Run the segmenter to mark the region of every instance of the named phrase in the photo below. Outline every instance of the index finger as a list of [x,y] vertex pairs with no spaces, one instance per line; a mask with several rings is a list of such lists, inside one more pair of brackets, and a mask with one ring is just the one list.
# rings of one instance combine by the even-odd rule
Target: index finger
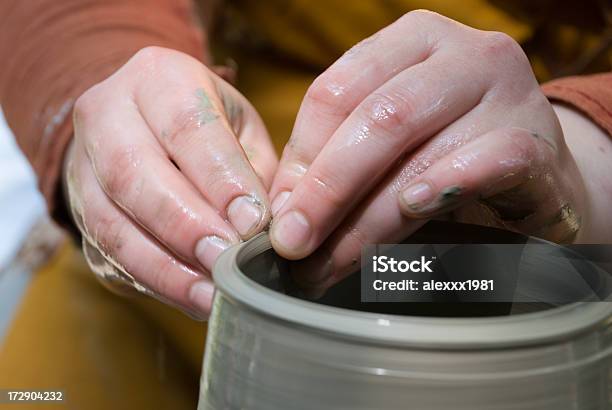
[[390,25],[353,47],[316,79],[309,88],[301,105],[290,140],[283,152],[282,158],[271,191],[273,214],[277,211],[333,134],[359,104],[371,93],[400,72],[430,58],[437,48],[437,43],[444,34],[459,24],[432,12],[419,10],[408,13]]
[[157,60],[158,76],[145,77],[135,91],[134,97],[143,117],[161,144],[180,170],[209,203],[234,226],[244,240],[266,227],[270,216],[267,190],[249,161],[241,145],[229,118],[232,110],[243,113],[243,122],[250,122],[244,128],[262,135],[261,140],[267,134],[261,123],[253,121],[254,112],[245,100],[234,99],[224,88],[230,86],[217,78],[198,62],[186,56],[164,53]]
[[277,252],[289,259],[300,259],[310,254],[334,229],[358,202],[399,158],[402,154],[415,148],[427,138],[475,107],[484,95],[488,86],[486,78],[472,78],[470,66],[458,71],[449,63],[449,55],[440,54],[401,73],[386,83],[364,100],[338,129],[317,157],[308,171],[294,189],[291,195],[274,220],[271,231],[271,240]]

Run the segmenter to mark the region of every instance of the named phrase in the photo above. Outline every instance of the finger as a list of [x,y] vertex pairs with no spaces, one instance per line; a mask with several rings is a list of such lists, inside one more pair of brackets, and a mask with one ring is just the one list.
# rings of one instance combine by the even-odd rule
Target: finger
[[211,269],[219,253],[240,239],[234,229],[206,201],[171,162],[131,102],[114,100],[111,104],[91,93],[80,100],[75,109],[75,132],[87,141],[87,154],[93,165],[96,177],[107,195],[132,218],[174,254],[195,265],[199,265],[207,270]]
[[403,153],[414,149],[426,139],[476,106],[485,94],[488,86],[486,79],[472,78],[473,67],[465,67],[457,72],[448,62],[450,55],[436,54],[424,63],[418,64],[400,73],[366,98],[337,130],[295,188],[272,225],[271,238],[276,251],[290,259],[299,259],[311,253],[329,234],[358,201],[399,158]]
[[[456,30],[459,25],[451,20],[432,12],[422,11],[413,11],[355,46],[333,64],[313,82],[306,94],[299,111],[290,141],[284,149],[282,159],[271,191],[273,213],[279,210],[284,201],[325,144],[340,125],[358,105],[366,97],[398,73],[429,58],[437,50],[439,40],[445,33]],[[406,37],[406,31],[410,31],[411,35]]]
[[100,284],[112,292],[122,296],[128,296],[133,295],[138,292],[135,288],[135,284],[132,278],[106,259],[108,258],[103,255],[99,247],[92,243],[83,235],[81,242],[83,254],[90,268],[94,273]]
[[[267,225],[270,215],[266,188],[249,162],[230,124],[217,90],[226,84],[218,81],[197,62],[192,65],[185,64],[185,56],[181,55],[180,65],[175,61],[175,55],[166,55],[158,60],[159,76],[147,78],[141,82],[134,96],[144,118],[166,151],[182,172],[215,209],[219,211],[222,217],[227,218],[244,240],[256,234]],[[229,104],[239,110],[246,111],[240,100]],[[158,78],[163,78],[167,82],[161,82]]]
[[474,139],[500,127],[506,124],[533,124],[532,130],[542,137],[542,141],[554,148],[561,141],[555,141],[553,136],[559,135],[559,126],[556,122],[535,118],[538,114],[550,108],[550,103],[541,93],[535,94],[528,98],[521,97],[520,101],[512,102],[513,106],[500,111],[500,107],[507,103],[508,95],[496,96],[489,91],[486,98],[481,101],[479,105],[434,135],[409,154],[401,167],[401,171],[394,183],[400,186],[407,186],[411,180],[424,172],[433,164],[443,157],[460,148]]
[[[415,177],[413,173],[413,159],[407,159],[388,175],[385,180],[332,234],[316,252],[296,268],[309,286],[324,289],[336,283],[359,268],[360,255],[364,245],[374,243],[393,243],[401,241],[420,228],[429,218],[441,215],[459,207],[474,203],[481,198],[490,198],[501,192],[530,180],[539,163],[543,163],[552,151],[529,131],[522,129],[499,129],[481,136],[437,160],[432,166]],[[404,191],[406,178],[411,181],[409,186],[418,188],[420,183],[435,184],[441,204],[448,200],[449,206],[440,206],[435,210],[416,212],[401,201],[398,207],[398,195]],[[546,200],[538,199],[539,204],[545,204]],[[449,192],[458,194],[449,197]]]
[[[360,269],[361,255],[364,246],[373,243],[399,243],[423,226],[428,221],[407,218],[401,215],[396,203],[377,198],[375,202],[362,208],[362,212],[348,217],[314,253],[303,259],[290,262],[289,268],[293,278],[302,288],[311,290],[316,295]],[[379,213],[381,211],[388,213]]]
[[85,227],[83,234],[89,245],[94,246],[116,270],[120,271],[139,291],[149,294],[180,308],[193,316],[203,318],[208,316],[210,309],[214,287],[209,276],[192,268],[162,249],[153,238],[134,224],[129,219],[106,195],[97,183],[91,167],[85,163],[80,168],[83,189],[78,200],[81,204],[83,223]]
[[257,176],[261,179],[266,189],[269,190],[278,166],[278,157],[271,139],[261,118],[252,105],[235,89],[224,83],[219,89],[224,106],[224,110],[236,136]]
[[[572,185],[568,182],[561,182],[566,176],[551,164],[562,163],[572,168],[571,158],[562,158],[563,150],[539,133],[520,128],[497,129],[480,137],[460,150],[444,158],[424,173],[400,194],[401,208],[406,215],[417,218],[440,214],[461,207],[458,217],[462,219],[474,219],[475,211],[487,210],[492,214],[489,219],[509,230],[524,232],[558,242],[567,243],[573,240],[581,228],[581,219],[575,210],[577,198],[575,192],[564,192],[561,187]],[[476,199],[480,205],[480,209],[461,206]]]
[[[413,181],[410,186],[403,189],[399,197],[399,203],[402,210],[407,216],[419,218],[428,217],[449,211],[476,199],[484,200],[523,184],[534,178],[533,173],[542,170],[554,151],[550,146],[541,143],[539,135],[531,131],[520,128],[504,128],[492,131],[476,139],[441,159]],[[535,208],[541,199],[536,197],[529,200],[530,214],[536,212]],[[538,196],[542,195],[543,190],[533,192]]]
[[360,268],[361,254],[363,247],[368,244],[377,243],[398,243],[416,231],[428,221],[424,219],[416,219],[407,217],[401,213],[397,203],[397,187],[394,183],[401,171],[398,166],[398,171],[385,180],[378,189],[374,190],[366,200],[361,203],[319,247],[309,256],[290,265],[293,276],[302,286],[313,290],[316,295]]

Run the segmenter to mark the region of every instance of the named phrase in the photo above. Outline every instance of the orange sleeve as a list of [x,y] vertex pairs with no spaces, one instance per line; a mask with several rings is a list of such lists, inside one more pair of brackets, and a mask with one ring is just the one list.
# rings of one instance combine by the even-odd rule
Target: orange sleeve
[[177,49],[202,60],[208,60],[204,53],[204,36],[197,24],[191,0],[1,0],[0,5],[0,104],[21,148],[37,173],[40,190],[46,198],[50,213],[57,211],[58,189],[64,152],[72,135],[72,106],[76,98],[91,86],[107,77],[128,60],[135,52],[144,47],[154,45]]
[[545,94],[549,99],[561,101],[570,104],[583,112],[612,136],[612,73],[603,73],[594,75],[570,77],[554,80],[543,85],[542,88]]

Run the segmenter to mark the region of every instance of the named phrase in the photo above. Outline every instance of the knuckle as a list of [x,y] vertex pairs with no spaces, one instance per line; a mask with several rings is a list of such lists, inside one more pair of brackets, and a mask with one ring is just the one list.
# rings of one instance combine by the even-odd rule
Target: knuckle
[[100,249],[104,255],[115,258],[119,255],[125,243],[124,239],[123,230],[125,223],[117,218],[111,218],[99,217],[95,225],[93,235]]
[[325,73],[316,78],[312,84],[308,89],[305,97],[306,101],[315,106],[333,114],[343,115],[347,115],[349,110],[347,106],[347,92],[349,88],[345,82],[338,75],[330,73]]
[[524,56],[524,52],[520,46],[512,37],[505,33],[501,32],[492,31],[490,32],[485,32],[483,43],[484,52],[486,56],[496,60],[502,58],[513,57],[515,58]]
[[307,192],[327,206],[330,206],[336,208],[343,206],[345,201],[345,196],[342,187],[346,185],[331,173],[319,173],[318,175],[314,175],[311,177],[304,180],[305,187]]
[[195,216],[191,210],[185,207],[178,206],[174,200],[166,199],[156,205],[157,209],[156,213],[157,217],[156,220],[159,224],[155,233],[163,242],[175,244],[179,244],[195,242],[198,238],[194,236],[197,230],[195,229],[199,224],[200,218]]
[[100,102],[100,98],[98,90],[100,88],[97,86],[93,86],[78,97],[75,102],[73,109],[73,114],[76,121],[80,122],[85,120],[89,117],[96,112],[96,107],[99,107]]
[[516,150],[515,157],[520,158],[525,158],[529,160],[536,159],[539,154],[538,140],[539,136],[534,132],[527,129],[515,127],[510,129],[507,135],[511,140]]
[[[418,34],[424,34],[428,31],[435,30],[446,30],[455,28],[459,26],[459,23],[434,11],[423,9],[416,9],[418,10],[413,10],[403,15],[397,22],[402,26],[409,27]],[[429,38],[426,34],[424,38]]]
[[236,178],[235,166],[241,166],[237,159],[232,163],[228,163],[228,161],[219,160],[214,158],[209,158],[210,162],[207,166],[206,172],[207,184],[207,190],[210,194],[212,198],[219,200],[230,197],[243,192],[244,188],[238,181]]
[[162,47],[156,46],[147,46],[137,51],[134,55],[132,59],[136,62],[146,64],[156,63],[162,59],[168,58],[166,57],[172,53],[172,51]]
[[414,115],[416,104],[412,101],[413,97],[401,96],[397,93],[387,94],[375,93],[364,101],[361,112],[362,117],[366,123],[376,131],[381,131],[385,134],[391,136],[396,135],[403,136],[406,130],[411,124],[411,119]]
[[287,174],[287,176],[292,178],[292,179],[304,176],[313,160],[311,151],[307,141],[294,135],[293,134],[287,143],[283,151],[283,156],[279,170]]
[[429,10],[423,9],[418,9],[407,12],[402,18],[406,20],[416,20],[425,22],[428,21],[439,21],[443,18],[441,15],[435,12]]
[[[335,65],[339,62],[346,62],[346,60],[350,59],[359,53],[364,53],[370,50],[376,46],[381,36],[381,32],[378,32],[360,41],[345,52]],[[376,63],[376,59],[371,62]]]
[[96,164],[96,168],[100,171],[100,180],[102,187],[107,194],[112,198],[123,202],[129,197],[136,179],[136,174],[133,170],[138,161],[136,151],[133,147],[120,147],[114,149],[109,152],[107,159],[103,165]]
[[165,80],[172,80],[177,74],[181,75],[185,75],[183,67],[186,60],[184,58],[185,55],[178,51],[157,46],[147,46],[137,51],[120,71],[127,78],[131,79],[138,78],[142,80],[156,81]]
[[173,269],[176,263],[174,259],[170,257],[159,258],[153,267],[149,272],[146,282],[154,291],[162,295],[167,295],[173,286]]
[[366,234],[358,227],[354,225],[350,225],[346,231],[346,238],[348,245],[353,251],[358,252],[362,250],[365,245],[369,242]]
[[307,172],[311,161],[306,154],[301,149],[294,147],[289,147],[290,153],[287,160],[282,163],[278,170],[279,175],[281,175],[289,181],[299,181]]
[[167,131],[163,133],[162,137],[173,147],[179,147],[183,145],[188,137],[200,132],[202,124],[200,118],[202,115],[202,111],[196,107],[184,107],[179,109],[171,115],[170,126]]
[[552,129],[560,131],[556,115],[553,109],[551,102],[542,91],[540,87],[536,83],[536,87],[531,89],[528,95],[524,99],[524,104],[529,106],[533,112],[541,113],[541,119],[542,123]]

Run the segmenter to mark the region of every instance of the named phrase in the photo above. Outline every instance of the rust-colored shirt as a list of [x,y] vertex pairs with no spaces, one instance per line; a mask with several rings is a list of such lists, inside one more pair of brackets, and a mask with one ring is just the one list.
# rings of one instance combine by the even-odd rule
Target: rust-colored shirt
[[[209,64],[212,60],[207,53],[207,32],[220,45],[221,53],[232,57],[248,70],[248,56],[267,57],[279,63],[270,70],[270,76],[278,75],[278,65],[314,75],[321,71],[351,45],[388,24],[405,12],[423,5],[474,27],[507,32],[523,45],[540,80],[546,80],[572,72],[610,71],[610,36],[609,11],[597,9],[604,2],[590,1],[577,2],[571,7],[547,0],[505,2],[437,0],[426,4],[417,0],[364,0],[348,2],[344,0],[235,0],[213,7],[219,0],[195,2],[186,0],[3,0],[0,4],[0,104],[19,144],[33,166],[51,212],[55,211],[63,154],[72,134],[71,112],[74,101],[82,92],[111,74],[141,48],[152,45],[174,48],[192,55]],[[548,97],[571,103],[612,135],[612,73],[571,77],[554,80],[542,86]],[[210,31],[213,9],[217,11],[214,31]],[[503,8],[498,3],[511,3],[511,7]],[[202,30],[200,20],[210,30]]]

